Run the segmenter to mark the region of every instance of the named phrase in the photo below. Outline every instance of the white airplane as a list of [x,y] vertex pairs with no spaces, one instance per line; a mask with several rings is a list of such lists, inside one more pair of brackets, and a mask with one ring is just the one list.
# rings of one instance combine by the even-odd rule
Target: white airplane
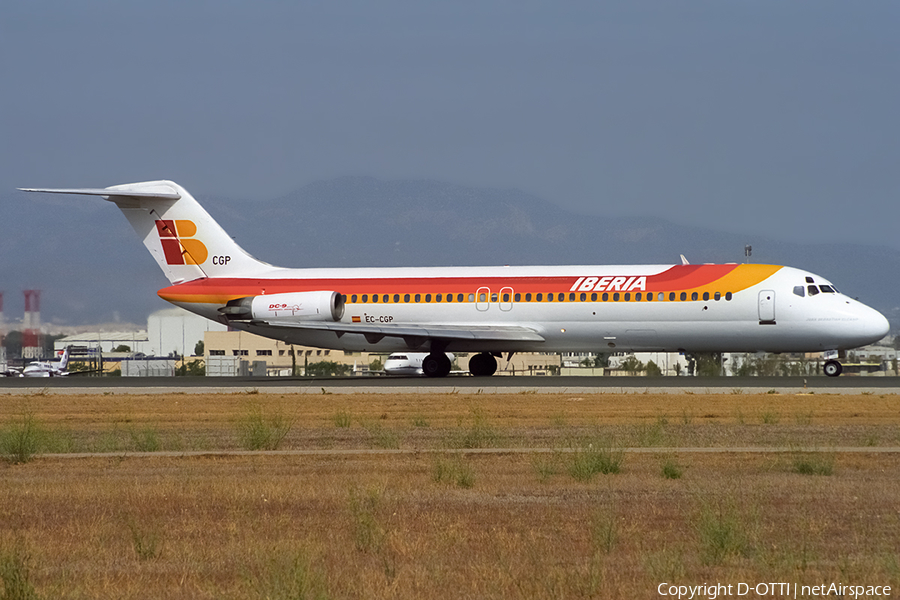
[[22,372],[22,376],[27,377],[49,377],[66,376],[70,373],[66,370],[69,359],[69,347],[66,347],[59,361],[48,362],[36,361],[29,363]]
[[[402,353],[391,353],[385,361],[383,369],[386,374],[398,376],[424,376],[423,363],[430,353],[425,352],[402,352]],[[455,359],[455,355],[447,353],[447,358],[451,363]]]
[[[492,375],[501,352],[634,351],[813,352],[854,348],[881,340],[890,328],[882,314],[839,292],[830,282],[810,272],[784,266],[753,264],[396,268],[281,268],[259,261],[240,248],[183,187],[167,180],[94,189],[26,189],[22,191],[102,196],[120,208],[172,284],[158,292],[160,297],[178,306],[231,327],[294,344],[350,351],[388,352],[407,351],[429,352],[422,365],[425,376],[438,377],[450,373],[447,351],[476,352],[468,364],[472,375]],[[839,361],[831,359],[823,366],[827,375],[836,376],[843,370]]]

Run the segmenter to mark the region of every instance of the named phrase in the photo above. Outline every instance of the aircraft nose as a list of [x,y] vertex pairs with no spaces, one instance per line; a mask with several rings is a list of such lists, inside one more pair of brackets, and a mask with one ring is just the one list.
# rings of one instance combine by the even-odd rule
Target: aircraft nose
[[890,325],[886,317],[876,310],[868,307],[864,307],[867,309],[862,317],[862,324],[867,336],[871,338],[871,343],[877,342],[886,336],[890,329]]

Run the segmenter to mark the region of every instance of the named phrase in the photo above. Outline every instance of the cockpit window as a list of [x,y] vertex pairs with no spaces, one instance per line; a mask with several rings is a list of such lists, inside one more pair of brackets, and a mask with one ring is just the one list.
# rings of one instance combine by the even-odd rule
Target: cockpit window
[[835,293],[835,290],[831,287],[833,286],[825,285],[820,285],[819,287],[822,292],[825,293]]
[[805,279],[806,283],[814,283],[814,279],[812,277],[808,276],[806,276]]
[[804,297],[805,295],[805,291],[803,286],[795,286],[793,289],[793,293],[796,295],[800,297]]
[[820,292],[819,291],[816,285],[808,285],[807,288],[809,295],[812,296],[816,295]]

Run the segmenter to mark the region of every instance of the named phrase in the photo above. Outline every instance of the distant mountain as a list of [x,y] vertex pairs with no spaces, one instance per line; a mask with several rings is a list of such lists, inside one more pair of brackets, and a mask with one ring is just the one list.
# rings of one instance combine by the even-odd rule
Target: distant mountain
[[[731,234],[677,225],[652,217],[602,217],[574,214],[521,191],[467,187],[432,181],[382,181],[367,177],[346,177],[313,183],[283,197],[265,201],[198,197],[200,201],[248,253],[275,265],[291,267],[397,266],[678,263],[682,253],[692,262],[742,262],[745,243],[753,246],[752,262],[794,265],[831,279],[841,290],[881,310],[900,329],[900,284],[893,274],[900,273],[900,252],[889,248],[835,243],[805,245],[756,236]],[[28,286],[43,289],[43,317],[71,324],[104,321],[114,317],[142,323],[150,311],[167,306],[154,292],[168,284],[117,209],[96,199],[29,197],[15,193],[3,198],[4,215],[0,245],[4,258],[0,273],[0,290],[5,291],[7,317],[21,315],[21,290]]]

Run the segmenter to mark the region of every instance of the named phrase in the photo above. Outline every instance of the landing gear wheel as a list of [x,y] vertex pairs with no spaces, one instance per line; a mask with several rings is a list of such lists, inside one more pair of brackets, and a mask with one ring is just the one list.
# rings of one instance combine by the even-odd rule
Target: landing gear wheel
[[423,359],[422,368],[424,374],[428,377],[445,377],[450,373],[451,367],[451,362],[445,353],[432,353]]
[[491,376],[496,372],[497,364],[495,357],[488,353],[481,353],[472,357],[469,362],[469,370],[472,375],[477,377],[486,376]]
[[842,372],[842,367],[841,363],[835,360],[830,360],[825,363],[823,369],[825,374],[830,377],[834,377],[839,376]]

